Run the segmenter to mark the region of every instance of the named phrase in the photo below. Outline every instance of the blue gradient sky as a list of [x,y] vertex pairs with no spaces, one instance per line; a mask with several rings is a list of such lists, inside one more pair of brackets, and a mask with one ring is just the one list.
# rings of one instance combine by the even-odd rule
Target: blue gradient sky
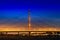
[[[12,25],[13,24],[13,25],[17,25],[17,24],[23,24],[23,25],[26,24],[27,25],[28,9],[30,9],[31,10],[31,22],[33,27],[34,27],[34,24],[35,26],[39,26],[40,28],[41,26],[50,26],[50,27],[54,27],[55,25],[56,27],[60,27],[60,2],[56,0],[0,0],[0,24],[3,24],[4,25],[4,24],[11,24]],[[35,24],[36,24],[36,25]]]

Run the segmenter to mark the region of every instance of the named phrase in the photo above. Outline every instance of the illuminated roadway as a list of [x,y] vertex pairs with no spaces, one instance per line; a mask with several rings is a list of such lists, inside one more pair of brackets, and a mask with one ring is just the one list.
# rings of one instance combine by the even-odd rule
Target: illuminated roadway
[[7,33],[15,34],[15,33],[20,35],[21,32],[22,36],[25,34],[26,35],[30,35],[28,36],[35,35],[60,35],[60,31],[0,31],[0,35],[3,34],[9,34]]

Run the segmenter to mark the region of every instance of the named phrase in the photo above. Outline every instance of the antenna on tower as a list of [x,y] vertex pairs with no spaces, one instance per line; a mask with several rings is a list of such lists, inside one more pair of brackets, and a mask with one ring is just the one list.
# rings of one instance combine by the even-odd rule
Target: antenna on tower
[[28,9],[28,29],[30,32],[31,28],[31,20],[30,13],[30,9]]

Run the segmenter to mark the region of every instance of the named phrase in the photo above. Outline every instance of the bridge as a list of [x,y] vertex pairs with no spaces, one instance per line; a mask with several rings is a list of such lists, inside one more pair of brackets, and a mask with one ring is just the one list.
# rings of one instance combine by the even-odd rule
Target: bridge
[[0,31],[0,35],[19,35],[26,36],[24,35],[31,36],[36,36],[39,35],[37,36],[42,35],[60,35],[60,31]]

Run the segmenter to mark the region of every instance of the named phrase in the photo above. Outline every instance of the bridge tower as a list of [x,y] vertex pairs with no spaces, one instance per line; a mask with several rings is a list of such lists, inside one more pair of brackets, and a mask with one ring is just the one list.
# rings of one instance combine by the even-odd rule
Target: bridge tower
[[30,9],[28,9],[28,29],[30,32],[31,28],[31,18],[30,13]]

